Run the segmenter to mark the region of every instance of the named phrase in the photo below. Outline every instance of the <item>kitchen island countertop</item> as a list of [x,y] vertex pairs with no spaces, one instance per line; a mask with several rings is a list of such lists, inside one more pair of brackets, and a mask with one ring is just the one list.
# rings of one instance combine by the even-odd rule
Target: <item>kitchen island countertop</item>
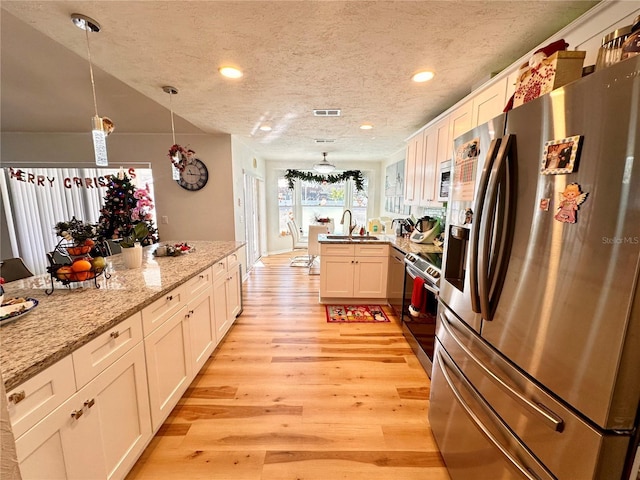
[[343,239],[329,239],[326,235],[320,234],[318,238],[319,243],[328,244],[342,244],[346,243],[350,244],[361,245],[385,243],[390,245],[404,253],[405,255],[409,253],[442,253],[443,249],[431,243],[420,244],[413,242],[408,238],[395,236],[395,235],[374,234],[379,240],[350,240],[345,238]]
[[[153,252],[158,245],[144,247],[142,268],[125,269],[121,253],[107,258],[109,278],[101,274],[96,280],[100,288],[96,288],[93,280],[71,284],[72,288],[67,288],[54,279],[54,292],[47,296],[44,291],[52,286],[50,274],[39,275],[5,284],[5,299],[16,297],[34,298],[40,303],[31,312],[0,328],[0,367],[7,392],[47,368],[104,332],[131,316],[189,279],[243,246],[244,242],[226,241],[195,241],[188,243],[194,247],[194,251],[175,257],[154,257]],[[170,245],[176,242],[162,242]]]

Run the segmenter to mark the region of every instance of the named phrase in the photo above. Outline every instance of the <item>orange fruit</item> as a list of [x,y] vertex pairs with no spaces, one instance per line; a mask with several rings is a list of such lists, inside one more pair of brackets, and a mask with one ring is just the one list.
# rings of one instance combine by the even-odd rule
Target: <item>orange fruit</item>
[[83,259],[79,259],[74,261],[71,267],[72,270],[75,274],[77,280],[80,281],[86,280],[90,278],[91,263],[88,261]]
[[95,241],[91,239],[86,239],[82,245],[89,246],[93,247],[95,245]]
[[58,279],[63,280],[69,280],[73,272],[71,266],[68,266],[64,265],[66,266],[62,266],[56,271],[56,275]]

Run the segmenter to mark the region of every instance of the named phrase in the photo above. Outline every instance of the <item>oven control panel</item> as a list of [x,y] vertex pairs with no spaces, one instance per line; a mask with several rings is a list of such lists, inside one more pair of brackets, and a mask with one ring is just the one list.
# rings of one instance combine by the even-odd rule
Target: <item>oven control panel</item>
[[440,270],[436,267],[422,258],[415,254],[410,253],[405,256],[405,263],[410,266],[411,266],[414,271],[427,279],[431,280],[435,285],[438,285],[441,274]]

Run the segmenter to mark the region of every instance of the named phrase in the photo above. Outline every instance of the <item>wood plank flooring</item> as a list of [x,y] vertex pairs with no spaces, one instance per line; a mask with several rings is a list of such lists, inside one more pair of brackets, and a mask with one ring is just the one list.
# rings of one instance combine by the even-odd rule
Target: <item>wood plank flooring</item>
[[289,254],[266,257],[251,273],[244,285],[244,311],[197,377],[129,474],[126,480],[191,480],[200,479],[223,480],[449,480],[448,476],[427,421],[429,380],[402,335],[399,319],[386,307],[391,323],[327,324],[323,306],[318,303],[319,275],[307,275],[307,269],[288,266]]

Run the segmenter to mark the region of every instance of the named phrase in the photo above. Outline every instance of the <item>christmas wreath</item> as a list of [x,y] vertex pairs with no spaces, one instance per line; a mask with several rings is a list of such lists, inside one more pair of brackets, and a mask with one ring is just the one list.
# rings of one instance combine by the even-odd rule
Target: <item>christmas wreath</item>
[[178,144],[173,144],[169,150],[168,156],[170,157],[172,163],[179,171],[183,171],[186,165],[188,152],[185,148]]
[[306,181],[318,183],[326,183],[333,184],[345,181],[351,178],[354,182],[357,191],[364,191],[364,179],[360,170],[349,170],[339,174],[323,175],[318,175],[313,173],[294,170],[287,170],[285,175],[289,188],[293,190],[295,180],[300,179]]

